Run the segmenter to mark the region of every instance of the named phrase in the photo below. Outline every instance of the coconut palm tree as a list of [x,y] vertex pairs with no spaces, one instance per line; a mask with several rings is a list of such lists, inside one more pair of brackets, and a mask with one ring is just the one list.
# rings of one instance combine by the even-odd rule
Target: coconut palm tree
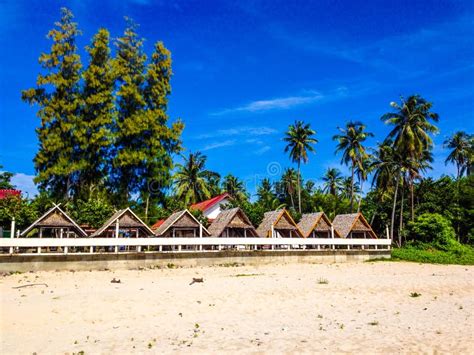
[[298,181],[297,172],[292,168],[288,168],[286,169],[285,169],[281,178],[280,186],[283,193],[283,196],[291,198],[290,199],[291,205],[294,210],[295,206],[294,199],[295,188],[298,183]]
[[334,168],[328,168],[325,173],[322,179],[324,182],[323,192],[328,193],[334,196],[336,196],[341,188],[343,178],[340,171],[338,169]]
[[354,188],[354,178],[356,166],[361,164],[362,160],[367,158],[368,155],[364,146],[363,143],[368,137],[372,137],[373,134],[365,131],[366,126],[360,122],[355,122],[351,121],[347,123],[345,128],[338,127],[341,134],[333,136],[333,140],[338,142],[336,153],[342,151],[343,155],[342,156],[341,163],[345,163],[347,165],[351,164],[351,182],[350,205],[351,212],[353,212]]
[[283,140],[288,143],[283,151],[288,152],[292,161],[297,163],[298,169],[297,181],[298,197],[298,203],[299,213],[301,213],[301,179],[300,168],[301,162],[306,163],[309,159],[308,152],[315,152],[313,145],[319,141],[313,136],[317,133],[310,128],[310,124],[302,121],[295,121],[294,125],[290,125]]
[[[394,148],[404,157],[413,161],[422,160],[425,152],[432,149],[433,143],[430,134],[434,134],[438,132],[438,128],[429,121],[437,122],[439,118],[438,114],[431,111],[432,104],[418,95],[412,95],[407,99],[401,98],[401,105],[394,102],[390,104],[394,109],[394,112],[385,113],[381,118],[385,123],[394,126],[386,138],[393,142]],[[414,220],[414,179],[410,176],[409,180],[411,207],[411,219]]]
[[178,198],[183,199],[186,205],[200,201],[211,197],[208,184],[209,179],[217,178],[220,175],[215,172],[210,171],[205,168],[207,157],[199,152],[194,153],[189,153],[188,157],[183,157],[185,163],[181,164],[177,164],[177,171],[174,176],[174,181],[176,188],[176,193]]
[[247,197],[247,193],[244,186],[244,183],[232,174],[228,174],[228,175],[224,177],[224,180],[222,184],[223,190],[230,194],[233,197],[237,199],[244,199]]
[[[402,177],[403,163],[402,165],[403,160],[402,156],[394,149],[392,142],[386,140],[383,144],[379,145],[378,150],[376,151],[372,161],[371,166],[374,172],[372,185],[376,184],[377,188],[385,191],[391,188],[394,188],[394,192],[391,217],[390,232],[390,238],[394,241],[394,230],[396,206],[399,188]],[[398,245],[401,246],[401,235],[399,232],[399,240]]]
[[455,164],[457,169],[457,179],[463,176],[470,168],[473,163],[474,155],[474,135],[468,134],[463,131],[457,131],[452,136],[445,140],[444,147],[451,150],[448,156],[445,161],[446,164],[451,163]]
[[[363,185],[365,181],[367,181],[368,176],[370,173],[372,169],[371,168],[371,162],[373,158],[370,154],[367,154],[366,156],[362,158],[360,162],[356,166],[355,173],[358,179],[361,193],[363,192]],[[360,212],[361,205],[362,199],[362,193],[359,199],[357,212]]]

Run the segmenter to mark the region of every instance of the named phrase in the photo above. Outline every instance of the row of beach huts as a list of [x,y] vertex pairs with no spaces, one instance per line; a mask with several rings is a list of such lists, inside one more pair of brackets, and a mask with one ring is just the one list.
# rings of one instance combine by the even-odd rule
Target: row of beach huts
[[304,214],[299,223],[295,222],[288,212],[284,209],[266,212],[260,224],[256,229],[252,224],[242,209],[238,208],[225,209],[230,197],[226,193],[194,205],[190,208],[201,210],[210,223],[207,228],[187,209],[173,213],[168,218],[158,221],[150,227],[145,223],[129,208],[119,210],[112,216],[98,229],[94,229],[79,225],[57,204],[23,231],[17,233],[17,237],[62,238],[89,238],[100,237],[104,238],[131,237],[163,237],[167,238],[192,237],[217,237],[222,238],[233,237],[246,238],[250,237],[275,238],[377,238],[372,228],[361,213],[338,215],[331,222],[324,212]]

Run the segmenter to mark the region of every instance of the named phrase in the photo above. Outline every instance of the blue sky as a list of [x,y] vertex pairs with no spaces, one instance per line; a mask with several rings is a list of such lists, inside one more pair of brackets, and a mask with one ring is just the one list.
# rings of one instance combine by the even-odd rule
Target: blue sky
[[337,167],[346,172],[334,150],[335,144],[331,138],[347,120],[362,120],[376,136],[367,143],[372,146],[384,139],[389,129],[380,120],[381,115],[390,110],[389,102],[399,100],[400,95],[420,94],[434,103],[433,110],[440,115],[440,134],[435,137],[435,161],[430,175],[454,174],[454,168],[443,163],[447,153],[442,147],[443,140],[455,130],[474,132],[474,1],[336,1],[150,1],[144,0],[112,1],[0,1],[0,79],[0,164],[17,175],[14,180],[22,190],[33,193],[32,177],[34,173],[33,159],[37,146],[35,131],[39,121],[35,115],[36,108],[23,103],[20,98],[21,90],[33,86],[39,72],[38,55],[49,50],[50,44],[45,35],[58,18],[61,5],[71,8],[83,33],[77,44],[83,49],[100,26],[108,28],[114,38],[122,34],[125,16],[132,17],[140,26],[139,33],[146,38],[145,49],[149,55],[155,41],[162,40],[172,52],[174,73],[169,110],[170,118],[182,118],[186,123],[183,139],[187,150],[204,152],[208,157],[208,167],[224,175],[231,172],[247,182],[248,188],[254,192],[256,181],[292,165],[283,151],[282,135],[290,123],[299,120],[309,121],[317,133],[316,153],[302,169],[304,177],[319,180],[327,167]]

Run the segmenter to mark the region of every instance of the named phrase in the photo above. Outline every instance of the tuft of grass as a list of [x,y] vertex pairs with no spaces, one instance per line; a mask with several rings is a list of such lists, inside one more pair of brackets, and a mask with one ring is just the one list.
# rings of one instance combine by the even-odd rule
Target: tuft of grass
[[176,267],[176,265],[172,263],[168,263],[167,266],[168,269],[175,269]]
[[411,292],[410,295],[410,297],[414,298],[422,296],[420,295],[422,294],[415,292]]
[[372,326],[376,326],[380,324],[379,323],[378,321],[374,321],[367,323]]
[[148,349],[150,349],[154,346],[153,345],[150,341],[150,343],[148,343]]
[[238,267],[246,265],[243,263],[234,262],[230,262],[228,263],[218,264],[218,266],[223,267]]
[[408,246],[401,248],[393,248],[391,254],[393,259],[388,259],[386,260],[399,261],[409,261],[421,263],[445,264],[474,265],[474,248],[463,244],[462,247],[446,251],[437,249],[428,245],[418,247],[412,246]]
[[317,318],[322,319],[323,317],[320,313],[319,315],[318,313]]
[[236,277],[246,277],[259,276],[263,274],[252,273],[248,274],[247,274],[243,273],[241,274],[237,274],[233,276]]
[[329,282],[327,279],[323,278],[319,278],[317,282],[319,284],[328,284]]

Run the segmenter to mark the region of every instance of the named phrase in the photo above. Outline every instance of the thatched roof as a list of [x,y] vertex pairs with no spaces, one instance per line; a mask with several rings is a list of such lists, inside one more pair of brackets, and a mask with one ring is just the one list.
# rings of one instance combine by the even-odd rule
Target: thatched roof
[[212,223],[209,229],[209,231],[213,237],[218,237],[222,234],[226,227],[232,228],[236,228],[245,229],[249,232],[252,237],[257,237],[258,235],[256,230],[244,212],[238,207],[227,210],[222,211]]
[[[202,225],[186,208],[185,210],[179,211],[172,214],[155,230],[155,235],[159,236],[164,234],[168,229],[172,227],[193,228],[198,228]],[[210,237],[209,232],[203,225],[202,227],[203,233]]]
[[274,211],[266,212],[262,221],[258,227],[257,232],[260,237],[271,237],[272,224],[275,231],[279,229],[284,230],[291,230],[296,231],[299,236],[302,236],[302,234],[298,227],[288,212],[284,209]]
[[346,214],[338,215],[334,218],[333,223],[334,228],[341,238],[346,238],[350,232],[364,232],[368,233],[371,238],[377,238],[376,234],[361,213],[354,213],[352,214]]
[[117,218],[119,221],[119,228],[138,228],[143,230],[150,235],[154,234],[152,230],[129,208],[116,211],[113,216],[108,219],[100,228],[91,235],[91,237],[95,237],[99,236],[105,232],[111,225],[114,229]]
[[[324,212],[317,212],[315,213],[303,214],[303,215],[298,225],[299,228],[305,238],[309,236],[313,231],[320,232],[331,232],[331,223],[329,219]],[[339,236],[335,230],[335,237],[339,237]]]
[[55,205],[34,222],[26,229],[21,233],[21,237],[27,235],[32,229],[40,227],[53,228],[70,228],[76,231],[78,235],[85,237],[87,236],[87,233],[70,217],[58,206],[60,205]]

